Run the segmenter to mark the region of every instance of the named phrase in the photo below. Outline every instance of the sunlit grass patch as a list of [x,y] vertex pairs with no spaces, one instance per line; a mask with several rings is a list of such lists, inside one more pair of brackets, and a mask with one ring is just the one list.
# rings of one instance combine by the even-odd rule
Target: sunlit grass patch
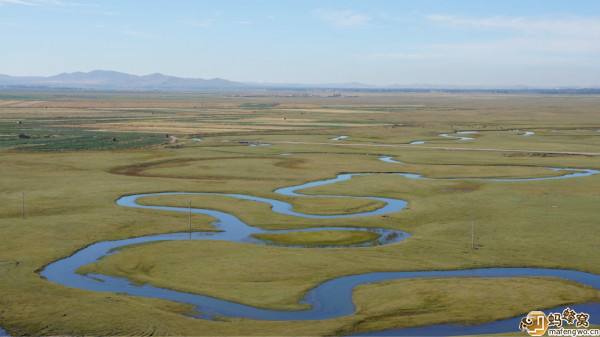
[[346,230],[325,230],[321,231],[314,231],[306,232],[302,231],[286,233],[272,234],[253,234],[253,236],[264,241],[278,245],[303,246],[311,247],[326,246],[342,246],[358,244],[373,241],[380,237],[380,234],[366,231]]
[[[377,330],[445,324],[475,325],[513,317],[517,315],[526,315],[529,311],[538,310],[572,304],[577,302],[596,301],[600,298],[600,291],[588,286],[582,286],[575,282],[544,278],[522,277],[497,279],[481,278],[469,278],[405,280],[388,281],[358,286],[353,297],[357,306],[354,323],[337,332],[342,335]],[[513,329],[518,332],[518,325]],[[467,307],[464,303],[470,303]]]

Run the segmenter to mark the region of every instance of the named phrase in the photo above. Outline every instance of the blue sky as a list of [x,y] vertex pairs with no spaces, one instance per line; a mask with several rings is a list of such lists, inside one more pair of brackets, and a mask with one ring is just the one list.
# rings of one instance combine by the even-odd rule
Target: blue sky
[[377,85],[398,84],[482,85],[577,86],[600,85],[600,1],[506,0],[497,1],[425,0],[421,1],[387,0],[319,0],[279,0],[143,0],[0,0],[0,74],[49,76],[64,72],[110,70],[142,75],[158,72],[179,77],[208,78],[218,77],[236,81],[303,83],[323,83],[360,82]]

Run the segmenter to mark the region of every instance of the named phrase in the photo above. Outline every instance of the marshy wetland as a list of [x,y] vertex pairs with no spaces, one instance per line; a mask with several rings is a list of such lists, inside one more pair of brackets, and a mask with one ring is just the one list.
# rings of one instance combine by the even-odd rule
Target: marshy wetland
[[[597,278],[600,273],[600,253],[598,240],[600,145],[597,96],[371,93],[336,96],[238,95],[196,93],[0,92],[0,171],[3,177],[0,212],[0,326],[11,335],[342,335],[441,325],[479,326],[526,315],[530,311],[600,302],[598,284],[561,276],[571,273]],[[45,273],[58,263],[72,259],[107,242],[115,243],[84,262],[67,267],[69,277],[107,289],[89,289],[73,283],[61,284]],[[202,297],[253,312],[268,312],[290,318],[282,321],[267,316],[232,314],[176,299],[179,294]],[[108,287],[116,283],[141,293],[150,288],[177,294],[169,299],[129,295]],[[346,286],[336,285],[338,281],[385,274],[394,275]],[[333,298],[319,296],[321,284],[345,295]],[[332,314],[299,319],[298,313],[322,310]],[[138,195],[134,207],[122,207],[121,197]],[[518,322],[512,330],[472,330],[479,334],[518,331]],[[485,274],[493,269],[512,277]],[[592,314],[591,324],[598,324],[599,315]],[[390,241],[376,241],[395,233]],[[136,238],[154,237],[146,243]]]

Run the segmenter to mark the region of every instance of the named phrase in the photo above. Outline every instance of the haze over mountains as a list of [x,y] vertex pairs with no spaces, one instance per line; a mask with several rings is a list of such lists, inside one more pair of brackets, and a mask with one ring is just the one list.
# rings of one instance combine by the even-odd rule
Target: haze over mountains
[[[303,89],[317,88],[346,89],[456,89],[479,89],[483,90],[491,89],[526,90],[530,87],[525,85],[503,86],[464,86],[433,84],[415,84],[378,86],[370,85],[358,82],[309,84],[285,83],[271,83],[237,82],[219,78],[208,79],[196,78],[184,78],[164,75],[159,73],[140,76],[115,71],[96,70],[88,72],[63,73],[49,77],[33,76],[12,76],[0,74],[0,88],[57,88],[80,89],[151,90],[212,90],[217,89],[221,90],[234,89],[275,89],[280,88]],[[563,89],[582,89],[578,87],[564,87]],[[600,88],[600,86],[594,86],[589,88]]]
[[63,73],[48,77],[19,77],[4,75],[0,75],[0,86],[19,86],[42,87],[71,88],[106,89],[213,89],[244,88],[249,87],[249,85],[217,78],[208,80],[204,79],[184,78],[169,76],[157,73],[141,76],[134,75],[113,71],[95,70],[87,73],[83,72]]
[[0,87],[5,86],[68,88],[101,89],[124,89],[189,90],[232,89],[285,88],[376,88],[378,87],[356,82],[346,83],[308,84],[284,83],[236,82],[218,78],[211,79],[174,77],[156,73],[148,75],[139,76],[115,71],[96,70],[89,72],[63,73],[48,77],[21,77],[4,75],[0,74]]

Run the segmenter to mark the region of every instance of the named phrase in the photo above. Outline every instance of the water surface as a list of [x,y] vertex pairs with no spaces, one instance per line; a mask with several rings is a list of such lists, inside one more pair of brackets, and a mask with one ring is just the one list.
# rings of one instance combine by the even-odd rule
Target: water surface
[[[381,272],[344,276],[324,282],[306,294],[300,303],[309,304],[311,309],[299,311],[283,311],[262,309],[206,296],[186,293],[144,285],[134,285],[127,279],[95,274],[81,275],[74,272],[80,267],[117,253],[129,245],[144,242],[175,240],[218,240],[242,243],[266,244],[250,235],[261,233],[283,233],[296,231],[343,230],[358,230],[373,231],[381,234],[379,239],[362,245],[383,245],[397,243],[408,237],[407,233],[389,229],[330,227],[305,229],[267,230],[247,225],[233,215],[215,210],[178,207],[140,205],[136,202],[138,198],[159,195],[216,195],[268,203],[274,212],[293,216],[322,219],[379,215],[400,211],[407,206],[406,201],[388,198],[333,195],[309,195],[315,197],[359,198],[382,201],[386,204],[377,210],[352,214],[326,215],[313,215],[294,211],[291,204],[278,200],[239,194],[192,192],[169,192],[125,196],[117,200],[119,206],[207,214],[218,220],[213,223],[218,232],[177,233],[156,235],[120,240],[95,243],[77,252],[71,256],[48,265],[40,274],[48,280],[65,286],[97,291],[126,293],[131,295],[165,299],[193,304],[197,313],[193,316],[204,319],[216,317],[242,317],[264,320],[320,320],[341,317],[354,313],[356,309],[352,301],[352,291],[357,285],[396,279],[443,277],[492,277],[549,276],[571,280],[600,289],[600,276],[571,270],[523,268],[496,268],[465,270]],[[475,326],[463,327],[445,325],[372,333],[376,335],[415,335],[419,334],[434,335],[442,333],[459,334],[473,334],[517,331],[518,325],[512,319]],[[274,193],[301,197],[306,196],[297,190],[348,180],[356,176],[378,174],[398,175],[413,179],[431,179],[415,173],[355,173],[351,174],[341,174],[334,178],[278,189]],[[509,179],[489,179],[479,178],[475,180],[504,181],[525,181],[575,178],[600,173],[596,170],[585,169],[545,168],[554,171],[574,171],[560,176],[537,178]],[[591,314],[591,319],[600,323],[600,304],[594,303],[581,310]],[[474,180],[467,178],[445,178],[445,180]],[[394,163],[400,163],[385,157],[379,159]]]
[[[472,140],[475,139],[471,137],[453,136],[456,134],[468,134],[477,133],[477,131],[458,131],[460,132],[456,132],[453,134],[444,133],[442,134],[438,134],[438,136],[449,138],[453,138],[458,141]],[[428,143],[432,142],[436,142],[438,140],[420,140],[418,141],[414,141],[407,144],[411,145],[415,145]]]
[[396,161],[392,159],[394,157],[379,157],[379,160],[386,162],[400,164],[405,164],[405,163],[397,161]]

